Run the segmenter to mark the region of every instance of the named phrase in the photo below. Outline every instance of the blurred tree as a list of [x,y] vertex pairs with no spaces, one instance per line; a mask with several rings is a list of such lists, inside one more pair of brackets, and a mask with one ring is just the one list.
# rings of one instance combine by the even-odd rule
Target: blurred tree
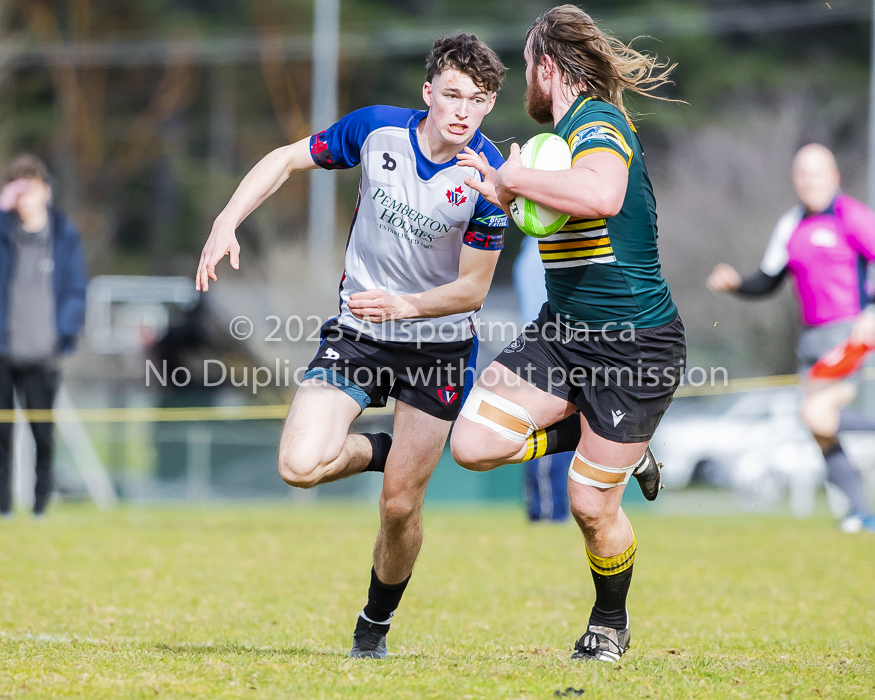
[[[56,194],[85,233],[92,273],[190,273],[212,221],[245,170],[272,148],[309,134],[310,68],[308,46],[313,0],[8,0],[0,5],[0,84],[7,98],[0,107],[0,159],[28,149],[50,159],[57,181]],[[788,300],[743,308],[705,295],[701,283],[712,263],[722,258],[746,268],[756,263],[776,217],[793,203],[786,173],[793,150],[807,140],[820,140],[837,150],[849,192],[863,194],[869,31],[861,0],[833,3],[845,19],[806,25],[799,17],[819,17],[820,3],[804,0],[687,1],[595,0],[583,6],[622,38],[651,33],[635,45],[678,61],[675,85],[664,93],[688,102],[683,105],[636,100],[642,138],[659,193],[664,263],[695,344],[703,348],[759,347],[757,354],[739,355],[738,366],[758,371],[784,371],[792,368],[786,347],[795,324]],[[437,34],[461,30],[478,32],[495,45],[510,71],[498,103],[484,129],[494,141],[523,141],[542,129],[524,115],[522,43],[529,21],[553,3],[537,0],[342,0],[345,57],[341,65],[341,112],[380,102],[420,107],[424,57]],[[278,267],[265,253],[302,245],[306,223],[306,178],[295,178],[241,227],[247,264],[243,273],[262,279]],[[352,213],[359,176],[352,171],[340,175],[342,217]],[[500,264],[496,283],[506,282],[515,249],[513,241]],[[766,332],[780,334],[782,342],[753,344]],[[758,11],[768,20],[769,32],[757,28]]]

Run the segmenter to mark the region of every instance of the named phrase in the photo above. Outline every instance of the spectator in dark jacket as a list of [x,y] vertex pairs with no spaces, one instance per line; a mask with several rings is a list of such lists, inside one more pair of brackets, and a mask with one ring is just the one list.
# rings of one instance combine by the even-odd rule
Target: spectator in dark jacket
[[[84,324],[87,276],[79,233],[74,224],[51,206],[51,190],[45,165],[34,156],[24,155],[13,162],[0,197],[0,411],[13,409],[13,392],[17,393],[24,408],[30,410],[51,409],[59,382],[59,357],[72,351]],[[30,422],[36,445],[36,471],[34,515],[42,515],[52,491],[53,424],[49,422]],[[12,422],[4,420],[0,422],[0,515],[11,515],[11,486]]]

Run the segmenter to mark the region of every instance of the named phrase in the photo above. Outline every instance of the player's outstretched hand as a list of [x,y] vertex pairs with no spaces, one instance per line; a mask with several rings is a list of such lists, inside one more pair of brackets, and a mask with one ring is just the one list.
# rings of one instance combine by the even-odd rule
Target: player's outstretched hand
[[365,321],[380,323],[395,319],[408,318],[409,305],[402,297],[391,295],[384,291],[375,289],[351,294],[348,306],[349,310],[355,317]]
[[467,146],[457,157],[458,164],[463,167],[474,167],[481,175],[481,180],[474,178],[466,178],[463,183],[478,192],[492,204],[500,207],[500,204],[496,190],[496,170],[482,153],[478,153]]
[[227,254],[230,258],[230,264],[233,269],[238,270],[240,247],[235,234],[235,228],[217,218],[213,225],[211,233],[202,251],[196,276],[196,291],[209,291],[209,280],[217,281],[216,266]]
[[464,167],[473,167],[480,172],[483,181],[479,181],[474,178],[468,178],[464,181],[466,185],[477,191],[491,203],[502,208],[508,215],[510,201],[517,195],[509,188],[509,182],[519,169],[523,167],[518,144],[512,143],[510,150],[510,155],[504,164],[497,170],[491,166],[485,156],[477,153],[468,147],[457,157],[458,164]]
[[731,266],[724,263],[716,265],[706,282],[707,287],[710,291],[721,292],[731,292],[737,290],[741,284],[741,275]]

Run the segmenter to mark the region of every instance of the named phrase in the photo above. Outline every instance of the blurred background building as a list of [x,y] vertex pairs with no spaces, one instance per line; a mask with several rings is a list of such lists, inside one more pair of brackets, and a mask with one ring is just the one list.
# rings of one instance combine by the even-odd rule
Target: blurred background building
[[[56,200],[81,228],[92,281],[87,340],[65,369],[66,392],[74,406],[81,408],[210,407],[289,404],[293,388],[202,388],[202,358],[222,357],[228,367],[303,366],[313,353],[316,321],[334,314],[345,238],[356,197],[357,171],[294,177],[239,228],[242,269],[233,275],[226,264],[205,300],[185,291],[212,222],[244,173],[269,150],[324,128],[338,115],[375,103],[420,107],[424,57],[436,37],[461,30],[476,32],[494,47],[509,68],[508,79],[483,131],[506,151],[509,139],[522,143],[541,129],[524,112],[523,38],[533,18],[553,3],[524,0],[293,0],[129,0],[125,2],[7,0],[0,8],[0,166],[24,150],[39,154],[51,164]],[[818,140],[836,151],[846,192],[866,200],[872,3],[867,0],[691,0],[667,4],[650,0],[594,0],[581,5],[617,36],[678,63],[674,86],[663,94],[684,104],[631,99],[659,203],[662,263],[689,333],[690,365],[726,367],[731,378],[792,373],[798,314],[788,289],[758,306],[705,293],[704,278],[718,260],[746,269],[756,267],[774,221],[795,202],[788,174],[792,156],[801,144]],[[288,496],[289,491],[274,473],[280,415],[259,421],[83,422],[94,451],[121,497],[131,498]],[[521,478],[516,466],[481,476],[465,473],[446,460],[428,495],[437,500],[519,499]],[[523,234],[513,229],[482,316],[490,323],[520,322],[510,274]],[[146,386],[146,361],[190,369],[201,389]],[[72,449],[63,446],[58,455],[60,488],[71,496],[86,492]],[[377,493],[378,484],[367,477],[318,489],[316,497]],[[243,342],[229,337],[229,322],[241,314],[254,320],[253,334]],[[495,333],[480,352],[486,362],[512,338]],[[697,461],[701,480],[717,457],[707,454]],[[293,315],[304,320],[301,334],[284,323]],[[682,398],[673,410],[681,421],[685,408]]]

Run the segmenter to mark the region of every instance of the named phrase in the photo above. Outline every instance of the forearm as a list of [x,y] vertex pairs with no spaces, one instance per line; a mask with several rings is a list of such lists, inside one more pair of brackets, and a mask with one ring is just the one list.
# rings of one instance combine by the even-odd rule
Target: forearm
[[293,172],[314,167],[309,151],[309,140],[302,141],[276,149],[263,158],[245,176],[218,218],[229,221],[235,228],[268,198],[280,188]]
[[585,168],[574,168],[570,170],[552,172],[525,168],[520,168],[513,173],[511,179],[503,183],[512,192],[550,208],[569,214],[576,218],[595,219],[613,216],[618,212],[617,201],[622,202],[623,191],[618,191],[615,186],[599,177],[595,171]]
[[769,275],[760,270],[753,274],[742,278],[741,284],[734,292],[739,295],[750,298],[764,297],[772,293],[777,290],[786,275],[786,269],[777,275]]
[[401,296],[400,299],[403,305],[403,318],[435,318],[476,311],[482,306],[489,288],[489,281],[480,281],[465,277],[461,277],[452,282],[421,293]]

